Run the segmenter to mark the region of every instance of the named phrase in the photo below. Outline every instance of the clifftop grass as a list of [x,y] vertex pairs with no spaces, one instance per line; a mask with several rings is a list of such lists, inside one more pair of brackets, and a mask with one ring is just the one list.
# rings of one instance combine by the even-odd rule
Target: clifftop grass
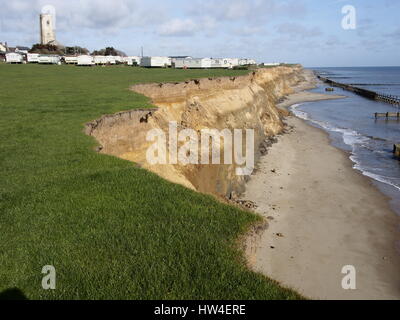
[[[124,110],[151,106],[146,98],[127,90],[130,85],[142,82],[180,81],[193,78],[245,74],[247,71],[209,70],[151,70],[124,67],[84,68],[69,66],[9,65],[0,64],[1,85],[0,91],[0,293],[16,287],[29,299],[292,299],[300,296],[249,270],[244,265],[241,253],[235,246],[236,240],[250,225],[258,220],[257,216],[220,203],[212,198],[167,182],[127,161],[94,152],[95,141],[83,133],[83,124],[104,115]],[[42,277],[41,270],[44,265],[55,265],[57,290],[44,291],[41,286]]]

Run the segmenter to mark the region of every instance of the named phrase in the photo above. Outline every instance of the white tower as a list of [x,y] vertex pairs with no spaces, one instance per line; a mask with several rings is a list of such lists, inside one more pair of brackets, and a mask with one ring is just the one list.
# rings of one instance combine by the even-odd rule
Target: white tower
[[57,44],[53,25],[53,19],[51,14],[41,14],[40,16],[41,36],[41,44],[43,45],[52,44],[56,45]]

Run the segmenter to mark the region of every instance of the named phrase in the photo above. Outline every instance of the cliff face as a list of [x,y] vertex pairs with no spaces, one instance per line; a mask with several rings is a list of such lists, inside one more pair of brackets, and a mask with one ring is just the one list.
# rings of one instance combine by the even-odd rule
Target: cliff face
[[203,129],[231,130],[238,129],[253,129],[256,150],[255,161],[260,156],[259,147],[267,139],[281,132],[284,128],[279,110],[275,106],[275,102],[280,98],[292,92],[291,86],[303,80],[301,67],[279,67],[270,69],[262,69],[246,76],[193,80],[182,83],[152,84],[135,85],[130,89],[149,97],[158,110],[139,110],[124,112],[111,116],[106,116],[87,125],[87,134],[94,135],[101,145],[101,152],[114,155],[135,162],[148,169],[171,181],[199,191],[228,197],[232,195],[243,191],[244,183],[248,177],[236,175],[237,165],[233,164],[221,165],[179,164],[162,164],[150,165],[146,159],[146,153],[148,149],[154,142],[145,141],[148,130],[157,128],[168,134],[170,122],[176,122],[178,132],[184,129],[192,129],[199,133]]

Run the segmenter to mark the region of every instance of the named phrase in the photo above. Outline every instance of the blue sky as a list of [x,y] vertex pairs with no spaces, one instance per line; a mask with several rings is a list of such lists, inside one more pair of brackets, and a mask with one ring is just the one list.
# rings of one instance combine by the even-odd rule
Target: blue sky
[[[306,66],[365,66],[400,65],[400,0],[289,0],[285,1],[271,0],[114,0],[0,0],[0,42],[6,41],[11,45],[30,45],[39,42],[39,15],[43,6],[52,5],[56,10],[56,26],[57,40],[65,45],[79,45],[93,50],[112,45],[130,55],[138,55],[142,45],[146,55],[190,55],[198,57],[249,57],[261,62],[298,62]],[[356,10],[356,30],[344,30],[341,23],[343,18],[342,9],[346,5],[352,5]]]

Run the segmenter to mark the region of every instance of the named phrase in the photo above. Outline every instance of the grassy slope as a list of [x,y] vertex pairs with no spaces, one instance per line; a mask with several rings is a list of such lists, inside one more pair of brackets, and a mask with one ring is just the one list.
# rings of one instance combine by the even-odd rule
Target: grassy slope
[[[83,124],[102,115],[133,108],[151,106],[144,97],[128,91],[129,85],[140,82],[161,81],[177,81],[198,77],[244,74],[244,71],[204,70],[148,70],[124,67],[94,68],[81,68],[70,66],[0,65],[0,163],[0,292],[10,288],[19,288],[29,299],[264,299],[278,299],[297,298],[296,294],[281,288],[271,281],[246,269],[234,244],[236,239],[250,224],[257,220],[256,216],[219,203],[210,197],[196,193],[165,181],[153,174],[135,167],[132,163],[94,152],[95,140],[83,134]],[[51,292],[41,289],[41,267],[51,264],[57,268],[57,289]]]

